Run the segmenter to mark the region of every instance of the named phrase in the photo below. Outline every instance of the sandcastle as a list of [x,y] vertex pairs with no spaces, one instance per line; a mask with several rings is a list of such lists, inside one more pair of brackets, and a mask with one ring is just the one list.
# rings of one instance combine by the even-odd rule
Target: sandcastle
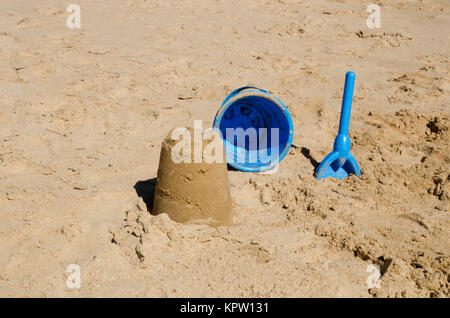
[[[191,138],[195,129],[187,128],[183,138],[174,137],[174,130],[172,130],[162,144],[158,171],[153,210],[153,214],[167,213],[172,220],[183,223],[197,223],[215,226],[222,225],[228,225],[232,223],[232,204],[229,187],[228,172],[221,138],[211,132],[210,137],[215,139],[222,151],[218,152],[220,160],[212,160],[206,157],[203,152],[209,141],[202,138]],[[187,145],[187,153],[179,154],[179,143],[183,142]],[[199,156],[198,150],[202,151]]]

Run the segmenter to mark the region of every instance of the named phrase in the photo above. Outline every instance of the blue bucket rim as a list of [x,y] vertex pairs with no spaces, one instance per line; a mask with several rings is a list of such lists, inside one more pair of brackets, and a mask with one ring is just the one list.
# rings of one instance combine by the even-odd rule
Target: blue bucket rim
[[[220,122],[226,110],[237,101],[240,99],[238,95],[245,94],[247,98],[249,93],[258,93],[252,96],[265,97],[259,95],[266,95],[270,101],[271,101],[281,109],[287,120],[289,125],[289,136],[285,148],[279,156],[277,160],[273,161],[268,164],[263,164],[259,166],[247,166],[245,163],[231,162],[233,160],[227,160],[227,163],[234,168],[247,172],[260,172],[272,169],[282,161],[287,154],[292,145],[294,133],[292,118],[287,108],[281,100],[268,91],[252,86],[245,86],[235,90],[225,98],[215,116],[213,123],[213,128],[220,133]],[[224,140],[226,156],[228,159],[229,155],[226,150],[228,141]]]

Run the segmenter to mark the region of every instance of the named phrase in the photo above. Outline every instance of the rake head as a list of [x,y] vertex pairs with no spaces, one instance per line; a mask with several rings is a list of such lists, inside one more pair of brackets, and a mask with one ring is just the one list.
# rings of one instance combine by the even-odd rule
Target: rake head
[[339,151],[334,150],[329,154],[327,155],[317,168],[316,173],[316,178],[319,180],[324,178],[331,177],[341,179],[348,177],[350,174],[354,174],[359,177],[360,175],[360,170],[358,164],[352,154],[348,153],[347,157],[341,157]]

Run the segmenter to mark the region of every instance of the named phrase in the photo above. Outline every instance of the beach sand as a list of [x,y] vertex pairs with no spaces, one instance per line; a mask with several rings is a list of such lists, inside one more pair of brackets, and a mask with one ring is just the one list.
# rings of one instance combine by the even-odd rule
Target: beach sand
[[[81,8],[81,29],[71,29],[66,26],[68,4],[60,1],[7,0],[0,2],[0,293],[1,297],[242,297],[449,297],[450,263],[450,176],[450,56],[449,49],[450,3],[445,0],[381,1],[381,28],[367,28],[367,3],[355,0],[326,1],[148,0],[75,1]],[[234,89],[248,84],[271,91],[286,104],[293,118],[295,133],[293,146],[275,174],[256,174],[229,170],[229,179],[235,214],[233,225],[218,227],[175,223],[166,214],[150,215],[161,144],[172,128],[191,125],[193,120],[202,120],[209,127],[222,100]],[[352,151],[362,170],[361,178],[315,180],[314,168],[331,150],[338,126],[345,71],[356,72],[356,83],[350,128]],[[68,288],[69,264],[80,266],[81,288]],[[381,288],[370,287],[371,263],[381,267]]]

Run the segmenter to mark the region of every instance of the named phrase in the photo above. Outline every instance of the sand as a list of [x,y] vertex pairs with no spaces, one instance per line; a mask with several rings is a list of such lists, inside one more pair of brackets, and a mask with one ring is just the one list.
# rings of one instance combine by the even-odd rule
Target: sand
[[[371,29],[366,27],[366,5],[356,0],[275,1],[149,0],[75,1],[81,8],[81,29],[66,28],[67,6],[59,1],[6,0],[0,3],[0,296],[75,297],[114,296],[181,297],[310,297],[449,297],[450,96],[449,47],[450,4],[445,0],[381,1],[381,29]],[[249,84],[271,91],[286,104],[294,120],[294,145],[274,175],[228,171],[231,195],[236,211],[233,225],[217,227],[173,222],[166,214],[150,215],[161,144],[171,128],[184,126],[197,119],[210,126],[220,103],[233,89]],[[331,149],[337,129],[345,72],[352,69],[357,75],[350,130],[352,151],[363,173],[361,178],[315,180],[314,168]],[[81,274],[81,288],[67,288],[68,265],[78,264]],[[369,265],[377,264],[383,273],[380,288],[368,287]]]
[[[224,145],[220,135],[216,133],[208,137],[201,127],[197,129],[189,128],[173,129],[161,144],[161,152],[154,193],[149,192],[143,197],[150,207],[153,201],[153,207],[147,210],[154,215],[165,213],[174,221],[182,223],[195,224],[207,224],[211,226],[231,225],[233,217],[233,206],[230,191],[227,164],[225,158]],[[208,132],[213,133],[212,129],[208,126]]]

